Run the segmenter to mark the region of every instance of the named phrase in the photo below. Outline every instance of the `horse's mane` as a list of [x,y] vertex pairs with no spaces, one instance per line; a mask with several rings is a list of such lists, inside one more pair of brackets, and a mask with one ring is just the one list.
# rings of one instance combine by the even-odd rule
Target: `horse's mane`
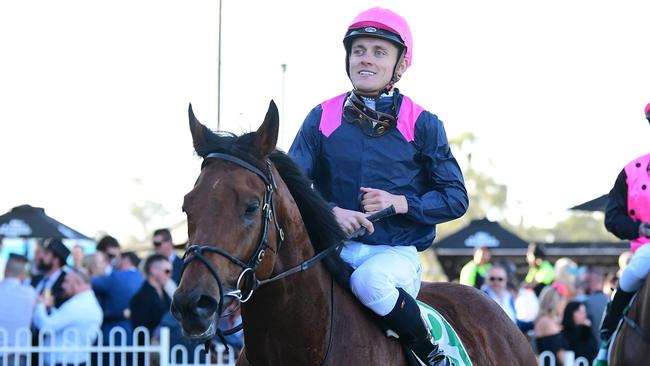
[[[318,253],[333,246],[337,245],[347,237],[338,224],[328,204],[322,197],[319,192],[312,188],[312,183],[292,158],[283,152],[276,150],[269,157],[287,186],[298,207],[314,250]],[[237,136],[230,133],[205,131],[206,143],[196,149],[196,153],[204,158],[210,153],[219,152],[233,155],[249,163],[263,171],[267,169],[256,155],[252,143],[255,136],[252,132]],[[326,267],[340,285],[349,289],[349,279],[352,269],[335,251],[322,260]]]

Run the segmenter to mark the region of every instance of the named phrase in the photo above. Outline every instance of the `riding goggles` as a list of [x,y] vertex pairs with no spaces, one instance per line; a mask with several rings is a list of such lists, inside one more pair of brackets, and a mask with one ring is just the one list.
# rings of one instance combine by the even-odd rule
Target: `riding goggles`
[[379,137],[385,135],[392,128],[396,125],[396,118],[392,115],[376,111],[365,104],[356,94],[352,92],[348,96],[344,104],[343,119],[347,123],[359,125],[365,135],[372,137]]

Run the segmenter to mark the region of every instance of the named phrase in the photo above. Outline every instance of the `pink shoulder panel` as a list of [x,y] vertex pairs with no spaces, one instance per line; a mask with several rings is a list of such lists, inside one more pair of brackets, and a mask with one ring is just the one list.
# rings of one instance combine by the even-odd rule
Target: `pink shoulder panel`
[[410,142],[414,140],[415,130],[415,124],[419,116],[424,110],[422,107],[414,103],[411,99],[404,95],[403,98],[398,115],[397,125],[397,129],[399,130],[406,140]]
[[321,103],[322,110],[321,121],[320,119],[319,129],[325,137],[328,137],[340,126],[342,117],[344,103],[347,93],[345,93]]

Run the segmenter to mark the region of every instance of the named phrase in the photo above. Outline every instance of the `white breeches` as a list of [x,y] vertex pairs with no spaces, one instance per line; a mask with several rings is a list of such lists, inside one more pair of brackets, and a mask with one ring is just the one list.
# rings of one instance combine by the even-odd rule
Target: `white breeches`
[[631,259],[627,267],[624,269],[619,282],[621,289],[626,292],[635,292],[641,288],[650,270],[650,244],[645,244],[637,249]]
[[362,303],[380,316],[386,315],[394,308],[399,294],[397,288],[401,288],[415,298],[419,292],[420,286],[421,267],[416,248],[411,246],[368,245],[352,241],[346,241],[340,256],[355,269],[351,277],[351,287],[353,292]]

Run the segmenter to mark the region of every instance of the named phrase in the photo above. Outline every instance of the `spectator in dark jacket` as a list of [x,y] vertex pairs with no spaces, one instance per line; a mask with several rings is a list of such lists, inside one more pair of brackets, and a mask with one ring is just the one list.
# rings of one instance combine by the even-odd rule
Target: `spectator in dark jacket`
[[66,261],[70,251],[60,239],[49,239],[44,243],[43,254],[36,264],[39,270],[44,275],[35,285],[35,289],[37,294],[46,296],[46,298],[53,297],[54,307],[58,309],[68,296],[66,295],[62,285],[66,275]]
[[568,303],[564,311],[562,324],[563,326],[562,334],[568,343],[568,349],[574,352],[576,357],[584,357],[591,363],[598,351],[598,342],[592,331],[591,322],[587,316],[587,311],[584,303],[575,301]]
[[163,315],[170,309],[171,299],[164,290],[164,286],[171,276],[172,270],[171,264],[165,256],[154,254],[146,259],[144,268],[146,279],[138,291],[131,300],[129,306],[131,323],[133,327],[144,326],[152,333],[157,328]]

